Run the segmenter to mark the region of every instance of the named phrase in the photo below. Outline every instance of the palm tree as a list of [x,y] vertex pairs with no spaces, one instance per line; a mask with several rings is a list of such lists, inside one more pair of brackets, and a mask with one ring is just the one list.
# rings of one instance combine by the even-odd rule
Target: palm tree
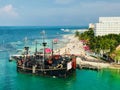
[[110,47],[110,52],[113,52],[115,50],[117,41],[115,40],[111,40],[109,41]]
[[119,65],[120,61],[120,50],[115,51],[112,53],[114,53],[114,57],[113,57],[117,64],[118,63]]
[[75,33],[75,37],[79,37],[80,33],[81,32],[77,31]]

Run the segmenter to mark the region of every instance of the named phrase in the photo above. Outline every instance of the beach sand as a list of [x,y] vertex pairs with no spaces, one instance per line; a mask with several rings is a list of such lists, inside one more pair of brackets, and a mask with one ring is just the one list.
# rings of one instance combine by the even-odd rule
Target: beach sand
[[67,54],[82,55],[85,55],[85,51],[84,51],[82,42],[79,41],[78,38],[74,37],[74,35],[66,35],[62,38],[70,40],[69,41],[66,45],[66,46],[61,48],[54,51],[55,53],[53,54],[58,54],[62,55]]
[[69,42],[63,47],[54,51],[54,54],[58,54],[63,55],[68,54],[72,55],[71,54],[78,56],[79,59],[76,60],[78,65],[83,64],[87,64],[98,67],[103,68],[107,68],[120,69],[120,65],[115,66],[117,65],[116,64],[114,65],[110,63],[108,63],[93,57],[87,54],[86,53],[86,52],[83,47],[83,43],[81,41],[80,42],[78,38],[73,35],[75,34],[70,35],[72,34],[68,35],[64,35],[64,37],[62,38],[69,40]]

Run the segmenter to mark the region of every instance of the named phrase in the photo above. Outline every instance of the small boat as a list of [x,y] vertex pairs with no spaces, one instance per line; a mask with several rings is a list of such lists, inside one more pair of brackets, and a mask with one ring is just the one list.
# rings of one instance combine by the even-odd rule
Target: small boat
[[70,30],[68,29],[61,29],[61,31],[66,32],[70,32]]

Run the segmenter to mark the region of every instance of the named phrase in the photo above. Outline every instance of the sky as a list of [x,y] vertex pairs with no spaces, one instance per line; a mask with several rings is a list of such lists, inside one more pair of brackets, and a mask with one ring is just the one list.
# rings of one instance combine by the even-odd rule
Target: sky
[[120,0],[0,0],[0,26],[88,26],[89,23],[94,23],[98,22],[99,17],[105,17],[116,16],[120,16]]

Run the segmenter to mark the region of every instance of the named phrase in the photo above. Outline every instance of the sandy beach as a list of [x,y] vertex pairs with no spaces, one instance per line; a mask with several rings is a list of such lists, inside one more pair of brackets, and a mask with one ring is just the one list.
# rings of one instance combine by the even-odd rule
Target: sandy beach
[[84,46],[82,42],[78,40],[79,39],[75,37],[74,34],[70,35],[72,34],[68,35],[64,35],[64,37],[62,38],[70,40],[69,41],[66,45],[66,46],[61,48],[54,51],[54,54],[61,54],[59,55],[70,54],[70,55],[73,54],[77,56],[77,57],[76,61],[78,65],[86,65],[86,64],[101,68],[101,69],[104,68],[116,69],[120,69],[120,65],[113,64],[100,60],[93,57],[87,54],[86,53],[83,47]]
[[85,55],[85,51],[84,51],[82,42],[79,41],[78,38],[75,38],[74,35],[64,35],[63,39],[64,38],[65,39],[69,39],[69,42],[65,45],[67,46],[60,48],[58,51],[58,49],[54,51],[56,55],[57,54],[59,53],[60,55],[67,54],[81,55]]

